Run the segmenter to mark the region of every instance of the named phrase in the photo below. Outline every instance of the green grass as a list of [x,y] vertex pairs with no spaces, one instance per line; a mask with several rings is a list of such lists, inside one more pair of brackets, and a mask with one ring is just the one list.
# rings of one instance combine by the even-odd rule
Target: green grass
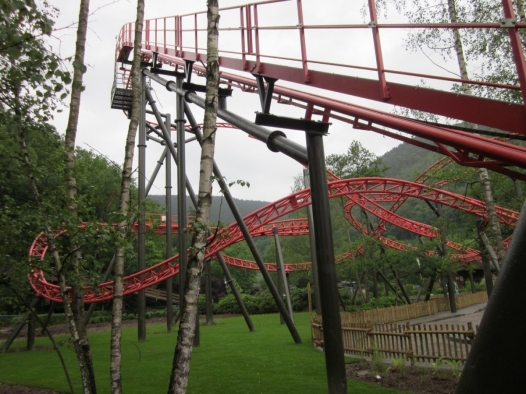
[[[327,391],[324,354],[311,347],[308,314],[295,314],[296,325],[304,343],[300,345],[295,345],[285,325],[280,325],[278,315],[256,315],[252,317],[256,332],[249,332],[243,318],[231,318],[216,320],[216,326],[201,326],[201,347],[194,349],[191,366],[189,393],[200,394],[226,393],[235,394],[323,393]],[[136,328],[123,330],[123,393],[163,393],[167,390],[177,332],[168,334],[164,326],[147,326],[147,342],[138,344]],[[8,384],[20,384],[68,392],[68,387],[57,356],[51,349],[49,339],[38,338],[35,345],[46,349],[37,351],[0,354],[0,382]],[[99,393],[109,393],[109,332],[90,334],[90,338]],[[63,344],[61,348],[74,382],[75,390],[80,392],[80,379],[74,351],[66,345],[66,337],[56,337]],[[354,381],[348,381],[349,393],[371,394],[388,393],[394,394],[402,392]],[[24,339],[14,342],[12,348],[25,346]]]

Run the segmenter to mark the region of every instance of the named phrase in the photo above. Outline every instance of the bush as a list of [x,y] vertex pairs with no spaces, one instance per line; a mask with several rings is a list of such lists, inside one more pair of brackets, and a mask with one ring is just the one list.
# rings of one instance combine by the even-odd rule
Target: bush
[[233,314],[242,313],[233,294],[229,294],[221,299],[219,301],[214,307],[214,314]]
[[300,312],[309,310],[308,309],[308,292],[306,288],[297,288],[291,291],[291,300],[293,311]]

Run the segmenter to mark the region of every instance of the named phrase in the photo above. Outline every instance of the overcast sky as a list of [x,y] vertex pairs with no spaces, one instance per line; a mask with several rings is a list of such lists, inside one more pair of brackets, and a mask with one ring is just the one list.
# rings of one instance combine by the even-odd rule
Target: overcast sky
[[[85,76],[86,91],[82,95],[80,119],[77,146],[88,150],[92,148],[120,165],[123,159],[128,120],[122,112],[110,108],[110,93],[113,81],[116,39],[123,24],[135,20],[135,1],[121,0],[97,10],[90,18],[86,58],[88,70]],[[237,198],[253,200],[273,201],[290,193],[294,177],[302,173],[302,166],[282,154],[270,152],[264,144],[250,138],[240,130],[220,129],[217,136],[216,162],[229,181],[242,180],[250,183],[250,187],[233,186],[232,193]],[[356,31],[315,31],[307,33],[307,49],[309,56],[321,60],[370,66],[374,66],[374,55],[369,28]],[[334,121],[325,140],[325,155],[345,153],[353,140],[358,140],[369,150],[380,156],[397,145],[398,141],[369,132],[352,129],[350,125]],[[320,0],[303,0],[305,24],[364,23],[360,11],[363,1],[353,0],[325,1],[322,8]],[[180,15],[206,10],[206,2],[202,0],[146,0],[146,18]],[[403,33],[390,30],[381,37],[388,67],[410,69],[421,60],[411,61],[411,54],[404,52]],[[286,56],[296,56],[299,52],[297,41],[297,29],[289,32],[269,33],[262,41],[262,50]],[[274,5],[266,12],[260,7],[260,25],[296,25],[296,1]],[[253,121],[255,117],[254,112],[261,110],[258,95],[234,90],[233,97],[228,100],[228,109]],[[49,0],[61,11],[55,26],[59,28],[75,22],[78,16],[78,1],[66,0]],[[73,55],[76,30],[71,28],[57,31],[51,41],[63,58]],[[187,145],[187,165],[188,175],[196,191],[198,186],[199,148],[196,142]],[[152,83],[161,111],[175,113],[175,95],[167,93],[161,85]],[[147,178],[150,175],[163,149],[150,141],[147,150]],[[304,112],[273,102],[271,112],[283,116],[302,117]],[[238,31],[235,37],[225,32],[220,35],[220,48],[228,48],[240,36]],[[304,132],[286,130],[287,138],[305,145]],[[164,194],[164,174],[162,171],[150,194]],[[55,125],[62,134],[66,127],[66,111],[55,118]],[[346,97],[347,101],[389,110],[387,106]],[[91,0],[91,11],[112,2],[111,0]],[[244,4],[241,0],[219,0],[220,7]],[[228,14],[220,22],[220,26],[235,23]],[[195,107],[194,113],[198,121],[202,121],[202,111]],[[327,97],[343,98],[335,93],[326,92]],[[351,75],[358,75],[355,70]],[[301,86],[293,87],[307,89]]]

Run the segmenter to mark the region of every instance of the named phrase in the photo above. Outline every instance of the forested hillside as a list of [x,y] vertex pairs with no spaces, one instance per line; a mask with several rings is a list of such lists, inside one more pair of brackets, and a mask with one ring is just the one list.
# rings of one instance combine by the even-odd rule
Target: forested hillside
[[[210,221],[214,223],[220,222],[224,224],[229,224],[235,221],[235,219],[225,199],[221,196],[214,196],[212,200],[212,205]],[[234,199],[240,212],[243,217],[252,212],[268,204],[269,202],[250,200],[246,200]],[[163,207],[165,206],[165,195],[151,195],[148,197]],[[172,196],[171,200],[172,204],[172,211],[174,215],[178,213],[177,206],[177,196]],[[188,208],[188,214],[192,216],[194,211],[192,202],[188,196],[187,198],[186,204]]]
[[430,165],[439,160],[442,156],[424,149],[405,143],[403,143],[387,152],[381,157],[383,163],[390,168],[386,171],[386,176],[392,178],[409,180],[413,180],[421,173],[427,169]]

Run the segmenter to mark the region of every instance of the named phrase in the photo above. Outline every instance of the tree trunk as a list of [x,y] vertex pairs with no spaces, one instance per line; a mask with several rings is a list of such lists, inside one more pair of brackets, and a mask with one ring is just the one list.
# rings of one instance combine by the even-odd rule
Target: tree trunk
[[131,75],[132,83],[132,108],[125,149],[125,155],[122,172],[120,201],[119,206],[122,220],[119,224],[121,242],[117,244],[115,252],[114,279],[111,333],[110,358],[110,385],[112,394],[122,394],[121,373],[121,337],[123,305],[124,249],[125,240],[127,239],[131,178],[136,135],[139,119],[140,93],[139,82],[139,77],[141,70],[141,47],[144,13],[144,0],[137,0],[137,12],[135,25],[134,52]]
[[475,293],[475,286],[474,282],[473,271],[472,269],[468,269],[469,278],[470,282],[471,293]]
[[[83,390],[84,394],[96,393],[90,389],[95,380],[91,381],[94,376],[89,374],[89,371],[91,360],[87,361],[85,358],[85,354],[81,340],[73,314],[71,306],[64,272],[61,258],[56,247],[54,235],[55,235],[49,225],[45,225],[44,230],[47,240],[47,245],[53,260],[63,302],[64,312],[77,358],[81,375]],[[22,159],[27,168],[30,181],[30,186],[35,203],[38,207],[42,207],[42,201],[35,177],[32,172],[25,136],[25,130],[19,121],[18,132],[19,139],[22,155]],[[20,115],[19,110],[17,115]]]
[[[486,208],[491,229],[494,241],[496,245],[499,262],[499,266],[503,264],[505,253],[500,226],[496,213],[492,190],[487,169],[483,168],[478,169],[479,176],[483,190],[484,199],[486,203]],[[462,79],[469,79],[467,68],[467,64],[465,58],[459,29],[453,29],[455,48],[460,73]],[[448,0],[448,9],[450,16],[450,21],[454,23],[458,22],[455,0]],[[463,83],[462,88],[464,94],[472,95],[472,91],[469,85]],[[475,124],[473,128],[477,128]]]
[[373,296],[376,300],[379,296],[378,289],[378,275],[376,270],[374,269],[372,270],[373,288]]
[[[83,90],[83,75],[87,69],[84,64],[85,46],[88,26],[89,6],[89,0],[81,0],[80,5],[75,55],[73,64],[74,68],[71,92],[70,108],[64,143],[65,157],[65,174],[67,186],[67,208],[70,215],[70,225],[76,226],[78,221],[76,196],[77,192],[75,170],[75,149],[80,107],[81,94]],[[74,237],[69,237],[70,264],[74,280],[71,284],[72,303],[71,308],[79,339],[79,345],[78,350],[82,352],[84,361],[83,365],[85,369],[82,373],[83,379],[83,388],[85,393],[96,393],[96,385],[90,347],[84,317],[84,295],[83,278],[80,267],[81,254],[78,243]]]
[[450,309],[452,313],[456,313],[457,311],[456,298],[454,283],[452,276],[452,274],[448,274],[447,277],[447,285],[449,297]]
[[205,252],[209,223],[212,194],[213,164],[215,148],[215,139],[218,102],[219,73],[218,52],[218,29],[219,17],[217,0],[208,0],[208,23],[206,86],[204,126],[201,157],[198,202],[196,217],[192,226],[193,233],[187,268],[187,275],[184,292],[184,308],[182,312],[169,386],[168,393],[183,394],[187,391],[193,340],[198,309],[198,297]]
[[364,272],[364,278],[365,296],[365,302],[368,303],[370,302],[370,298],[369,281],[369,272],[370,271],[366,270]]

